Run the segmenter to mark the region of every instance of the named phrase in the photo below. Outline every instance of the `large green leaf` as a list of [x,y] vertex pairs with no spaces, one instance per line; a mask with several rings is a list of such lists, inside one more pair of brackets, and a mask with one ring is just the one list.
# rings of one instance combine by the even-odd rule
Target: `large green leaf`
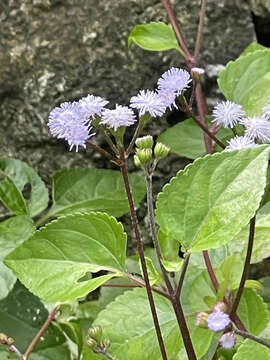
[[[100,324],[104,331],[104,336],[110,338],[111,342],[110,352],[119,360],[129,359],[130,360],[146,360],[161,359],[161,356],[157,340],[152,317],[145,289],[134,289],[136,290],[126,292],[106,307],[106,309],[100,312],[94,324]],[[160,324],[167,352],[169,358],[177,354],[183,345],[175,315],[170,303],[167,299],[154,293],[154,298]],[[207,330],[198,328],[194,324],[194,317],[188,321],[188,322],[198,358],[202,356],[207,350],[210,344],[212,336],[211,332]]]
[[246,225],[259,206],[266,182],[266,173],[269,155],[269,146],[259,146],[255,148],[238,151],[217,153],[197,160],[182,170],[164,187],[157,200],[156,219],[163,232],[178,240],[187,251],[195,252],[218,247],[232,240],[242,227]]
[[12,288],[16,281],[16,277],[9,268],[6,267],[3,262],[4,257],[21,243],[27,239],[31,236],[35,229],[32,220],[28,216],[20,215],[9,219],[0,223],[0,299],[6,297]]
[[[81,168],[75,169],[64,169],[55,173],[54,178],[54,184],[53,205],[48,216],[52,216],[71,213],[79,211],[104,211],[114,216],[119,217],[128,212],[129,208],[121,173],[118,171],[102,169]],[[144,178],[132,173],[129,177],[135,204],[137,206],[143,198],[146,191]]]
[[250,53],[260,50],[267,50],[267,47],[264,46],[255,41],[253,42],[251,42],[244,50],[240,55],[240,56],[244,56]]
[[129,46],[133,41],[137,45],[145,50],[156,51],[162,51],[166,50],[175,49],[182,53],[183,53],[179,46],[173,30],[171,26],[166,24],[162,22],[152,22],[148,24],[137,25],[133,28],[129,36],[128,41]]
[[260,50],[251,52],[244,56],[240,56],[237,60],[231,61],[227,64],[225,69],[220,72],[218,82],[219,87],[224,95],[227,99],[243,105],[244,109],[249,116],[254,115],[260,115],[264,106],[270,103],[270,89],[269,85],[270,77],[270,52],[268,48],[267,50]]
[[237,353],[233,356],[233,360],[254,360],[256,357],[256,360],[270,360],[270,349],[263,345],[253,341],[249,339],[246,339],[240,346],[237,351]]
[[[270,256],[270,214],[265,215],[257,215],[256,220],[254,241],[252,255],[251,259],[251,263],[257,263]],[[238,233],[233,241],[229,244],[229,248],[231,252],[240,252],[244,259],[246,255],[248,240],[249,232],[249,226],[246,226]]]
[[244,290],[237,312],[240,318],[246,327],[249,332],[255,335],[257,335],[266,328],[269,321],[269,312],[266,305],[261,298],[254,290],[250,289],[244,289]]
[[[44,306],[37,297],[32,294],[20,284],[17,282],[12,290],[9,294],[8,297],[0,301],[0,331],[15,339],[17,347],[23,352],[24,352],[32,340],[47,318],[48,313]],[[65,337],[61,333],[55,326],[51,325],[43,336],[43,340],[37,344],[34,350],[36,351],[50,347],[56,346],[61,344],[65,341]]]
[[[21,161],[9,158],[0,158],[0,199],[4,204],[8,208],[17,215],[30,213],[28,214],[33,217],[43,211],[48,206],[48,191],[43,182],[36,172],[29,166],[25,163]],[[22,192],[28,187],[29,194],[24,197]]]
[[[113,218],[104,213],[92,213],[68,215],[52,222],[40,230],[35,232],[33,236],[8,255],[5,260],[6,265],[10,267],[22,282],[35,294],[47,301],[70,301],[83,296],[92,291],[114,276],[118,276],[120,272],[124,270],[126,247],[126,235],[123,231],[122,225]],[[87,273],[101,270],[107,270],[114,273],[87,280],[82,279]]]

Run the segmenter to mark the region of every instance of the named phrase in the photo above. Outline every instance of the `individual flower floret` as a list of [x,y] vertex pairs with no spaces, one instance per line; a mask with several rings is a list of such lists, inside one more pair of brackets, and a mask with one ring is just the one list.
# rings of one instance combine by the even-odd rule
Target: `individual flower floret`
[[174,91],[177,96],[179,96],[183,91],[189,87],[189,83],[193,80],[190,77],[189,73],[185,70],[174,67],[162,74],[158,81],[158,89],[161,90],[169,90],[167,89]]
[[269,120],[270,118],[270,105],[268,105],[264,107],[263,110],[263,115],[265,115]]
[[142,90],[137,94],[139,95],[131,97],[130,102],[130,106],[139,110],[139,116],[141,116],[145,114],[145,113],[149,113],[152,117],[162,116],[165,112],[166,111],[166,107],[162,100],[158,95],[156,92],[148,90]]
[[231,349],[235,346],[236,342],[236,338],[233,332],[228,332],[224,334],[223,334],[219,340],[220,345],[225,349]]
[[264,115],[260,117],[257,116],[251,117],[246,118],[241,121],[245,128],[245,135],[252,139],[256,139],[262,142],[266,143],[270,142],[270,119],[269,119]]
[[96,115],[101,116],[101,113],[104,108],[109,102],[101,97],[97,97],[92,95],[88,95],[80,100],[79,104],[83,113],[86,118],[87,119],[95,117]]
[[242,110],[242,106],[230,101],[223,101],[215,106],[213,110],[213,115],[214,117],[213,122],[217,122],[217,124],[222,126],[226,128],[229,127],[234,127],[234,125],[240,122],[243,118],[245,114],[246,113]]
[[175,102],[176,96],[175,92],[169,89],[162,89],[164,90],[159,90],[158,93],[157,93],[165,107],[167,108],[168,107],[171,111],[173,106],[174,107],[177,108],[177,106]]
[[101,118],[101,122],[100,123],[107,126],[107,127],[112,128],[113,128],[115,132],[119,127],[124,126],[129,126],[135,123],[136,119],[135,115],[132,110],[128,107],[126,106],[116,105],[115,109],[112,110],[108,109],[104,109],[102,112]]
[[247,136],[235,136],[235,137],[231,139],[228,141],[228,145],[225,149],[225,151],[229,151],[238,150],[246,148],[256,147],[258,145],[254,142],[255,141]]
[[80,107],[78,102],[63,102],[60,106],[55,108],[50,112],[49,117],[49,121],[48,125],[51,132],[53,136],[67,140],[70,146],[70,151],[74,146],[77,152],[79,146],[86,147],[85,143],[88,138],[94,134],[90,135],[88,134],[92,129],[90,125],[85,123],[85,119],[82,115]]
[[217,311],[210,313],[207,319],[208,328],[213,331],[215,331],[215,332],[223,330],[230,324],[230,320],[229,315],[221,311]]

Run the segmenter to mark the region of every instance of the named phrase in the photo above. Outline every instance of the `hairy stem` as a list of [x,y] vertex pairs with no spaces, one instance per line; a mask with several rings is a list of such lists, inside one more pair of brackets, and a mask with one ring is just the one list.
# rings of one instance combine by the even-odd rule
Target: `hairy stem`
[[241,297],[243,293],[245,282],[248,276],[248,274],[250,263],[252,252],[254,239],[255,231],[255,227],[256,217],[254,216],[250,221],[249,235],[247,252],[245,260],[244,266],[240,283],[235,299],[232,306],[231,313],[231,317],[233,317],[236,313]]
[[28,347],[25,353],[24,354],[24,360],[28,360],[29,357],[34,348],[39,341],[42,336],[47,329],[51,323],[55,318],[57,307],[54,307],[52,311],[49,314],[46,320],[34,338]]
[[[186,321],[180,300],[180,297],[176,295],[172,286],[169,279],[168,274],[162,263],[162,255],[159,243],[157,237],[156,227],[155,223],[153,202],[152,181],[152,169],[147,169],[146,179],[147,189],[147,199],[148,213],[151,231],[153,241],[154,245],[157,255],[160,267],[162,271],[163,277],[169,293],[170,295],[170,300],[173,306],[182,337],[183,339],[188,357],[189,360],[196,360],[196,357],[189,331],[187,326]],[[182,283],[183,283],[185,272],[182,271]]]
[[119,149],[120,159],[119,163],[123,178],[130,209],[131,218],[136,239],[138,252],[140,259],[147,292],[150,307],[158,340],[163,360],[167,360],[167,355],[159,323],[153,296],[149,280],[142,241],[138,224],[137,216],[135,211],[133,198],[131,192],[126,165],[125,157],[125,153],[123,149]]
[[190,254],[187,254],[184,260],[184,263],[183,263],[181,275],[176,289],[175,296],[180,299],[181,292],[184,280],[184,279],[187,269],[190,257]]
[[202,33],[206,8],[207,1],[205,0],[201,0],[201,6],[199,23],[197,33],[196,43],[195,46],[194,55],[196,63],[198,62],[198,57],[200,49],[200,45],[202,36]]
[[234,329],[234,332],[239,335],[243,337],[244,338],[248,338],[265,346],[269,348],[270,348],[270,343],[260,338],[249,333],[245,331],[242,331],[238,329]]

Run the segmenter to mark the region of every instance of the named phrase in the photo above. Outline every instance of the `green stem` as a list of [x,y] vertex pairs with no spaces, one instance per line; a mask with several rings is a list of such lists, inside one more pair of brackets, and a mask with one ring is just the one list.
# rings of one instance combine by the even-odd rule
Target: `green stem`
[[149,279],[147,269],[144,253],[143,244],[141,238],[138,222],[135,210],[133,198],[131,192],[126,164],[125,155],[124,149],[119,149],[120,159],[119,163],[123,178],[130,209],[131,218],[136,239],[138,252],[140,259],[147,293],[150,307],[152,315],[157,336],[159,344],[162,357],[163,360],[168,360],[167,355],[159,323],[156,309]]

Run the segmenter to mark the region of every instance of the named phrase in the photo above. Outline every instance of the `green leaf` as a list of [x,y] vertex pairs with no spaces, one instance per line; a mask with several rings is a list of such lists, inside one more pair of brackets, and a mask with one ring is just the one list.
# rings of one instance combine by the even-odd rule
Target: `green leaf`
[[[80,212],[99,211],[106,212],[114,216],[119,217],[129,212],[129,208],[121,173],[119,171],[102,169],[77,168],[75,169],[64,169],[55,173],[54,178],[54,185],[53,204],[52,208],[49,212],[48,217],[57,216],[82,211]],[[144,178],[135,174],[130,174],[129,177],[135,204],[136,206],[141,202],[145,195],[146,190]]]
[[20,215],[9,219],[4,221],[0,223],[0,290],[0,299],[5,298],[8,294],[12,288],[16,281],[16,277],[11,270],[4,265],[3,261],[4,257],[14,249],[21,243],[27,239],[31,236],[35,229],[32,221],[29,217],[24,215]]
[[171,151],[182,157],[186,157],[191,159],[195,159],[199,157],[204,156],[206,152],[204,143],[202,130],[200,128],[194,121],[193,119],[187,119],[171,127],[170,127],[158,136],[158,141],[161,142],[170,147]]
[[244,289],[244,291],[240,301],[237,312],[241,320],[244,324],[249,332],[255,335],[257,335],[266,328],[269,321],[269,313],[266,305],[261,298],[254,290],[250,289]]
[[[47,318],[48,313],[39,299],[25,289],[22,285],[17,282],[12,290],[9,294],[8,297],[0,301],[0,316],[1,332],[2,332],[15,339],[17,347],[23,352],[24,352],[32,340]],[[35,350],[36,351],[50,347],[53,347],[62,344],[65,340],[64,336],[61,333],[54,325],[51,325],[42,337],[45,338],[36,345]]]
[[183,53],[179,46],[173,30],[171,26],[166,24],[162,22],[152,22],[148,24],[137,25],[133,28],[128,38],[128,47],[133,41],[137,45],[145,50],[156,51],[162,51],[166,50],[175,49],[179,51],[182,55]]
[[[31,355],[31,360],[57,360],[61,359],[65,360],[69,360],[71,355],[69,350],[65,345],[61,345],[55,347],[49,348],[36,352],[32,352]],[[11,352],[3,351],[3,353],[0,349],[0,359],[3,360],[12,360],[10,359],[18,360],[18,358],[16,355],[9,353]]]
[[240,55],[240,56],[244,56],[253,52],[260,50],[267,50],[267,47],[264,46],[254,41],[255,42],[251,42],[246,48]]
[[267,50],[260,50],[251,52],[244,56],[240,56],[237,60],[231,61],[227,64],[225,69],[220,72],[218,82],[219,88],[227,99],[233,101],[238,104],[242,104],[245,111],[248,116],[256,115],[260,115],[264,106],[270,103],[270,90],[269,86],[270,74],[270,52],[268,48]]
[[193,252],[215,248],[227,243],[233,239],[242,227],[246,225],[259,206],[266,182],[266,173],[269,155],[269,147],[262,146],[238,151],[217,153],[197,160],[182,170],[164,187],[157,200],[156,220],[162,231],[178,240],[185,250]]
[[270,349],[265,346],[249,339],[246,339],[240,346],[237,351],[237,353],[233,356],[233,360],[254,360],[256,357],[256,360],[270,360]]
[[[158,272],[155,267],[151,259],[147,257],[145,257],[146,264],[148,276],[149,276],[149,279],[151,286],[154,285],[159,285],[163,282],[163,278],[162,277]],[[143,272],[141,267],[141,263],[139,262],[140,267],[142,276],[143,276]]]
[[[29,166],[25,163],[21,161],[9,158],[0,158],[0,173],[2,180],[0,180],[0,199],[8,209],[9,208],[15,215],[28,214],[32,217],[36,216],[46,208],[48,204],[48,191],[43,182],[36,172]],[[28,188],[29,187],[30,194],[27,194],[26,198],[24,198],[22,192]]]
[[[136,290],[126,292],[106,307],[106,309],[100,312],[95,322],[103,327],[104,337],[110,338],[111,342],[110,353],[119,360],[129,359],[130,360],[146,360],[161,359],[160,351],[157,340],[153,322],[145,289],[134,289]],[[154,298],[160,324],[168,356],[170,358],[177,354],[183,345],[175,315],[170,303],[167,299],[154,293]],[[196,327],[194,324],[194,318],[188,320],[188,324],[190,328],[193,342],[195,346],[198,357],[203,356],[211,342],[212,334],[210,331]],[[123,322],[118,320],[123,318]]]
[[[104,213],[93,213],[78,214],[59,218],[40,230],[35,232],[33,236],[8,255],[5,260],[6,265],[10,267],[22,282],[35,294],[47,301],[72,301],[87,294],[115,276],[120,276],[125,267],[126,237],[122,225],[113,218]],[[90,272],[96,272],[102,270],[112,271],[114,273],[83,281],[83,277]]]
[[79,360],[81,355],[83,344],[83,339],[82,332],[80,327],[77,323],[70,321],[68,322],[60,323],[59,326],[60,326],[62,330],[71,341],[77,345],[78,349],[78,358]]

